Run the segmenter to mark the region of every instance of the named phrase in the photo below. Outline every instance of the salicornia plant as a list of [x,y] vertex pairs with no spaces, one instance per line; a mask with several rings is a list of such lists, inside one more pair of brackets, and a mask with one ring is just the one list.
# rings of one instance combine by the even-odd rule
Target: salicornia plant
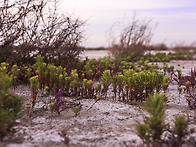
[[92,80],[88,80],[86,84],[87,86],[87,90],[88,90],[87,94],[89,98],[94,98],[94,87],[93,89],[94,82]]
[[156,83],[156,92],[160,92],[161,89],[163,84],[164,75],[162,73],[158,73],[157,76],[156,80],[157,78]]
[[23,104],[23,98],[16,95],[11,94],[9,91],[9,89],[12,84],[12,80],[9,76],[5,74],[0,72],[0,140],[2,140],[7,133],[8,133],[15,123],[16,119],[17,119],[22,116]]
[[138,134],[144,142],[145,143],[153,145],[153,146],[158,145],[157,143],[161,140],[161,136],[164,130],[164,124],[165,126],[164,119],[165,112],[166,106],[166,96],[163,94],[159,94],[157,93],[153,95],[149,95],[148,99],[147,97],[147,102],[145,106],[145,110],[148,112],[149,116],[146,116],[144,119],[144,124],[138,124],[136,128],[138,133]]
[[56,81],[57,83],[56,70],[56,66],[52,65],[53,64],[48,64],[47,68],[48,70],[49,78],[48,82],[49,81],[50,90],[51,89],[53,89],[55,85]]
[[117,75],[115,75],[111,78],[113,89],[114,95],[114,99],[116,99],[117,93]]
[[96,95],[100,95],[101,91],[101,83],[97,83],[97,85],[95,87],[95,93]]
[[187,133],[188,126],[188,122],[187,121],[183,115],[178,115],[175,117],[175,121],[174,134],[178,135],[177,136],[177,142],[181,143],[181,142],[183,138]]
[[107,97],[107,93],[111,80],[111,75],[110,70],[105,70],[102,75],[101,78],[103,84],[105,99]]
[[16,84],[18,79],[19,73],[20,75],[20,70],[17,65],[13,65],[11,71],[11,78],[12,76],[14,86],[16,86]]
[[44,80],[44,73],[46,69],[46,63],[43,62],[43,59],[41,55],[38,55],[36,58],[37,71],[39,82],[40,86],[39,84],[40,88],[44,88],[45,85]]
[[121,74],[117,74],[117,80],[118,92],[119,100],[121,100],[121,93],[123,93],[123,86],[124,76]]
[[38,76],[34,76],[30,78],[30,84],[31,90],[32,104],[32,108],[33,108],[36,102],[37,95],[38,91],[39,81],[38,80]]
[[65,91],[68,96],[69,96],[70,89],[71,79],[68,75],[67,77],[65,77],[64,81],[65,79]]

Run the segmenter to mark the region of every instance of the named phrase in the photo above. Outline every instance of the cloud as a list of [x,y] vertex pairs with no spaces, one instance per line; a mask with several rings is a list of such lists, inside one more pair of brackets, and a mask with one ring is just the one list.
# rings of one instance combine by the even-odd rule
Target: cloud
[[195,1],[193,0],[67,0],[62,2],[62,5],[66,7],[66,9],[75,9],[77,12],[77,10],[82,11],[87,10],[85,11],[92,10],[101,10],[128,9],[148,9],[169,8],[188,7],[195,5]]
[[64,0],[61,5],[62,11],[75,14],[81,18],[87,20],[88,27],[86,32],[88,35],[86,40],[85,45],[90,46],[97,46],[106,44],[105,32],[110,28],[112,24],[123,19],[124,16],[132,17],[134,9],[138,12],[139,16],[149,19],[153,19],[153,22],[158,23],[158,27],[155,29],[154,42],[162,41],[166,39],[168,43],[172,42],[176,40],[184,39],[186,41],[192,41],[196,37],[195,33],[196,31],[195,27],[196,23],[196,4],[195,0]]

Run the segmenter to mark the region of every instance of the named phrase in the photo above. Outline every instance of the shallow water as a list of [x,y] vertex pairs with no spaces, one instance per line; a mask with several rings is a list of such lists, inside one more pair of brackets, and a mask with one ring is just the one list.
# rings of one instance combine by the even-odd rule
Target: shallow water
[[[81,59],[85,59],[87,57],[90,59],[94,59],[92,58],[96,59],[100,58],[109,57],[110,53],[109,55],[109,51],[105,50],[85,50],[80,56]],[[147,51],[143,54],[150,54],[148,53],[155,55],[157,53],[166,53],[166,54],[170,53],[174,53],[174,51]]]
[[85,59],[87,56],[89,59],[93,59],[94,58],[95,59],[102,58],[110,56],[109,55],[108,51],[104,50],[87,50],[83,52],[80,56],[81,59]]

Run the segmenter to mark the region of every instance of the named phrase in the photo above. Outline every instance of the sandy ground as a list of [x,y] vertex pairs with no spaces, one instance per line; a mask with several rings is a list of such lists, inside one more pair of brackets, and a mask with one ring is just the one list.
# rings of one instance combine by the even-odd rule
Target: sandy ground
[[[0,146],[13,147],[63,147],[67,146],[74,147],[84,147],[88,146],[97,147],[116,147],[137,146],[142,144],[141,140],[138,136],[135,129],[136,124],[143,121],[143,117],[146,113],[143,109],[141,103],[133,104],[127,104],[120,102],[112,100],[101,100],[96,103],[90,110],[88,110],[90,106],[94,103],[94,99],[83,99],[79,102],[83,105],[79,115],[75,117],[75,115],[72,109],[64,110],[60,115],[52,114],[47,110],[42,108],[43,103],[41,101],[37,103],[35,109],[31,118],[30,119],[24,116],[21,120],[17,120],[18,124],[13,128],[17,132],[4,138],[3,142],[0,143]],[[165,118],[166,123],[173,125],[173,120],[177,114],[181,114],[188,115],[191,121],[196,116],[194,110],[190,110],[187,105],[184,95],[179,95],[177,89],[177,85],[171,83],[166,94],[168,98],[167,107]],[[12,89],[13,92],[24,97],[27,101],[30,101],[30,90],[28,86],[20,85],[16,89]],[[59,134],[61,131],[67,129],[67,138],[65,138],[69,140],[69,145],[64,144],[65,139]],[[188,129],[196,128],[196,122],[191,122]],[[190,135],[194,138],[196,138],[196,133]],[[40,94],[37,99],[43,99]],[[184,62],[182,66],[188,67]],[[70,98],[66,98],[70,100],[75,100]],[[186,69],[185,72],[189,72]]]

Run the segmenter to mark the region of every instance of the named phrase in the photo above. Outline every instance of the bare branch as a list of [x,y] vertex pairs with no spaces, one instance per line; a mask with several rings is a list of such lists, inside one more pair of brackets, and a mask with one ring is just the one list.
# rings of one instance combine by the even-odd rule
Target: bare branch
[[46,58],[58,57],[63,56],[65,57],[70,56],[77,56],[81,51],[79,47],[78,47],[83,38],[83,31],[81,28],[85,22],[78,19],[78,18],[74,19],[73,16],[65,16],[57,12],[58,0],[15,0],[13,3],[8,0],[1,0],[0,7],[1,16],[0,17],[0,52],[8,48],[13,48],[9,51],[14,55],[11,60],[10,57],[7,57],[9,61],[27,57],[31,57],[36,56],[36,53],[40,53]]
[[[110,45],[110,51],[112,55],[112,56],[116,57],[126,55],[135,55],[142,54],[146,48],[149,44],[152,37],[152,30],[149,25],[151,21],[141,21],[136,18],[136,13],[134,13],[131,23],[130,21],[126,26],[121,29],[120,34],[120,35],[116,37],[117,36],[109,35],[110,39],[111,37],[112,42]],[[114,32],[113,28],[115,27],[113,26],[112,25],[110,32]]]

